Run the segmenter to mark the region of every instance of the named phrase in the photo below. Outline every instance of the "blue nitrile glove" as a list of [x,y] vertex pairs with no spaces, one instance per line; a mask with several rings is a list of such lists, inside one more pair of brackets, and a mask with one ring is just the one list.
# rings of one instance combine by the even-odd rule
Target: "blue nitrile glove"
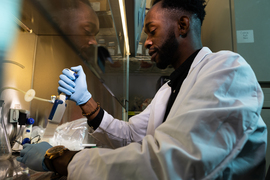
[[44,156],[47,150],[52,147],[49,143],[45,142],[40,142],[42,143],[34,144],[27,144],[23,145],[23,150],[21,150],[20,155],[21,156],[16,158],[17,160],[18,161],[24,164],[31,169],[37,171],[49,171],[43,161],[44,161]]
[[58,91],[65,93],[68,97],[68,99],[72,100],[72,101],[76,102],[77,105],[80,105],[86,103],[92,96],[88,90],[87,88],[86,77],[86,76],[83,70],[82,66],[78,65],[80,66],[72,67],[71,66],[71,70],[77,73],[78,77],[76,78],[72,72],[67,69],[65,69],[61,72],[64,73],[60,75],[60,79],[58,83],[59,83]]

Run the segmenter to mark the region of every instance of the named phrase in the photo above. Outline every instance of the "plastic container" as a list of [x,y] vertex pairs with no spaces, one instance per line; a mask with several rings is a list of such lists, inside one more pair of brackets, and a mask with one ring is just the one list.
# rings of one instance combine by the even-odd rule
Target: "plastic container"
[[7,135],[7,134],[4,121],[3,114],[3,109],[4,101],[2,100],[0,100],[0,161],[5,160],[6,160],[11,156],[12,152],[9,139]]

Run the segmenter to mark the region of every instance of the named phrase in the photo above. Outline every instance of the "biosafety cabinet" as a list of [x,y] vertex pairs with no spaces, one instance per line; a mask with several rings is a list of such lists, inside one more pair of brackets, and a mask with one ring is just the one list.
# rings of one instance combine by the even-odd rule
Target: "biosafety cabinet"
[[[87,56],[83,55],[73,40],[74,35],[81,38],[81,34],[67,34],[61,24],[65,20],[69,20],[71,27],[75,26],[69,18],[56,13],[56,9],[69,3],[74,4],[75,0],[58,1],[54,0],[15,0],[0,2],[0,56],[1,64],[0,99],[4,100],[3,111],[3,116],[10,139],[14,138],[13,132],[16,126],[10,123],[10,109],[20,109],[28,111],[30,116],[36,120],[35,125],[46,126],[52,104],[42,100],[50,100],[51,95],[57,95],[58,80],[62,70],[73,66],[82,65],[86,74],[88,88],[94,99],[100,103],[102,108],[119,119],[128,120],[128,111],[132,115],[141,111],[151,100],[157,90],[156,84],[160,78],[169,76],[173,70],[172,66],[160,71],[150,60],[147,49],[143,48],[147,35],[142,31],[144,18],[151,6],[153,0],[86,0],[98,16],[100,29],[96,36],[97,46],[92,46],[87,51]],[[244,57],[254,70],[259,82],[263,88],[265,99],[262,115],[266,124],[270,126],[270,60],[270,33],[270,0],[264,0],[209,0],[206,7],[206,15],[202,28],[202,41],[204,46],[208,46],[212,51],[229,50],[237,52]],[[82,117],[80,108],[74,102],[68,102],[67,109],[62,120],[62,124]],[[24,101],[24,93],[30,89],[35,89],[35,97],[44,99],[34,99],[30,102]],[[98,54],[98,46],[106,47],[112,59],[101,58]],[[270,153],[267,153],[267,165],[270,161]],[[70,14],[70,18],[77,14]]]

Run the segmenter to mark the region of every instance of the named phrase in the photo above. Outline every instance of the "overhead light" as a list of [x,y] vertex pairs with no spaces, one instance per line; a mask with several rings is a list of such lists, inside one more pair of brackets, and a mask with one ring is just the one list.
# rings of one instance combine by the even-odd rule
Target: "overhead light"
[[14,16],[13,17],[14,21],[25,31],[31,33],[34,31],[32,29],[28,27],[17,18]]
[[125,6],[123,0],[119,0],[119,4],[121,17],[123,30],[125,42],[125,44],[127,55],[131,54],[130,53],[129,42],[127,28],[126,19]]

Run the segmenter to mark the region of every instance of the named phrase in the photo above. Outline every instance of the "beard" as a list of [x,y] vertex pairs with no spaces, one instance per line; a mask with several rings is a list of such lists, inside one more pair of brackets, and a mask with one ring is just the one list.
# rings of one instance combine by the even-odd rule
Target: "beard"
[[156,66],[160,69],[166,69],[168,65],[172,64],[175,60],[174,61],[174,56],[179,46],[178,42],[173,31],[171,30],[168,35],[167,37],[159,49],[158,53],[159,57],[159,59],[156,64]]

